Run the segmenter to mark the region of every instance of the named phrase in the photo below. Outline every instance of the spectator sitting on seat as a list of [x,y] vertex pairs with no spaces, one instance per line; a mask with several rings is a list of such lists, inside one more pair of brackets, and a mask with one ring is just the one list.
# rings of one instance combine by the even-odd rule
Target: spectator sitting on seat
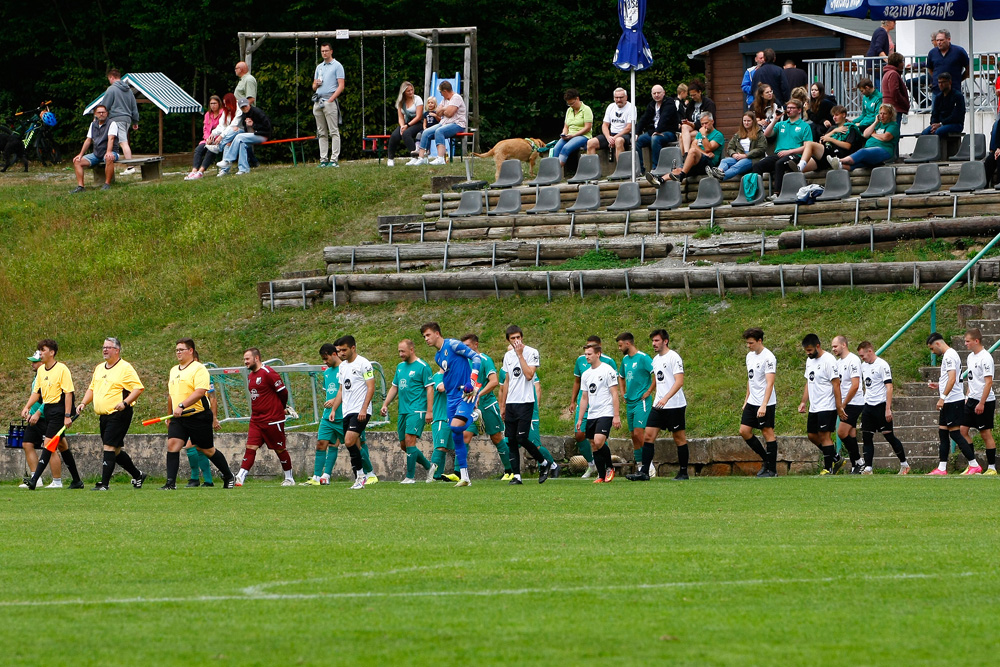
[[[79,193],[84,191],[84,169],[88,167],[92,168],[101,163],[105,162],[105,182],[101,189],[106,190],[110,189],[114,174],[114,164],[119,158],[118,152],[114,151],[117,137],[113,122],[108,119],[108,109],[102,104],[94,108],[94,120],[89,127],[87,135],[79,153],[72,159],[77,181],[77,187],[71,193]],[[85,153],[92,146],[92,152]]]
[[721,161],[718,167],[710,167],[709,174],[721,182],[742,176],[751,171],[754,162],[766,156],[767,140],[757,124],[753,111],[748,111],[743,114],[741,127],[733,136],[726,145],[724,152],[725,157]]
[[787,59],[784,64],[782,74],[790,91],[799,88],[808,88],[808,77],[805,71],[796,67],[794,60]]
[[780,119],[783,112],[782,108],[775,102],[774,97],[773,89],[770,85],[762,83],[758,85],[754,101],[751,107],[756,119],[758,125],[762,131],[776,118]]
[[883,103],[892,105],[895,110],[899,121],[901,125],[910,108],[910,96],[902,77],[902,73],[905,60],[901,54],[893,52],[888,57],[887,62],[884,67],[881,83],[881,90],[883,98]]
[[806,142],[798,167],[802,172],[817,171],[824,171],[832,166],[831,159],[842,159],[861,149],[864,142],[864,138],[856,126],[846,123],[847,111],[841,104],[832,108],[833,126],[816,141]]
[[953,134],[959,134],[963,133],[966,111],[966,106],[964,96],[952,87],[952,76],[945,71],[937,75],[937,82],[940,93],[933,99],[931,117],[931,124],[920,134],[941,136]]
[[745,71],[741,86],[744,96],[745,104],[747,108],[751,107],[755,98],[754,89],[752,82],[753,76],[757,69],[764,61],[764,55],[763,51],[759,51],[755,54],[754,65],[749,68]]
[[687,154],[694,142],[695,135],[699,133],[700,123],[700,114],[705,113],[711,113],[714,120],[717,116],[716,105],[710,98],[704,96],[704,85],[700,80],[694,79],[689,84],[689,94],[691,99],[685,108],[685,112],[681,121],[681,145],[682,153]]
[[[440,111],[435,111],[435,115],[441,122],[429,127],[422,133],[418,150],[418,157],[409,164],[418,165],[442,165],[446,163],[445,154],[445,140],[450,139],[467,128],[467,110],[465,102],[461,95],[455,93],[450,81],[440,81],[438,88],[444,101]],[[432,142],[436,142],[438,156],[429,162],[426,157]]]
[[[707,174],[710,168],[718,166],[721,160],[723,145],[726,137],[714,127],[714,116],[708,112],[703,112],[699,114],[700,129],[694,136],[694,142],[690,149],[687,153],[682,167],[674,169],[666,175],[668,180],[681,181],[689,177]],[[646,177],[654,186],[659,187],[664,182],[663,178],[648,171]]]
[[811,129],[801,116],[802,106],[798,100],[790,99],[786,105],[787,120],[779,120],[777,116],[763,132],[768,138],[777,134],[774,154],[765,156],[753,167],[752,172],[760,174],[771,173],[774,187],[772,199],[780,193],[785,171],[789,165],[794,166],[804,150],[804,144],[812,138]]
[[676,97],[674,99],[675,108],[677,112],[678,118],[683,118],[688,101],[689,93],[688,87],[686,83],[679,83],[676,89]]
[[876,121],[863,131],[866,139],[864,148],[839,161],[835,158],[830,160],[832,168],[845,168],[849,170],[862,167],[874,168],[894,158],[897,143],[899,136],[899,126],[895,118],[895,111],[891,105],[884,104],[880,107]]
[[[613,94],[614,102],[607,107],[603,121],[601,133],[587,141],[587,154],[595,154],[602,149],[608,149],[610,159],[617,159],[621,153],[630,148],[630,135],[636,114],[634,106],[628,101],[626,91],[622,88],[616,88]],[[613,145],[614,151],[610,150]]]
[[968,53],[961,47],[951,44],[951,33],[945,29],[940,29],[934,35],[934,41],[935,47],[930,50],[927,59],[927,68],[931,83],[931,91],[934,96],[940,95],[939,80],[936,76],[946,72],[950,74],[953,87],[961,89],[961,82],[970,77],[970,61]]
[[657,169],[659,153],[664,144],[676,141],[678,129],[678,118],[674,105],[669,101],[665,100],[665,92],[662,86],[654,85],[651,90],[652,99],[643,115],[637,123],[636,151],[638,155],[639,173],[645,172],[642,148],[649,147],[651,152],[652,169]]
[[567,89],[564,94],[564,100],[567,105],[564,123],[560,136],[551,154],[559,159],[560,165],[565,166],[570,156],[586,147],[588,142],[592,138],[593,118],[593,110],[582,102],[579,92],[575,89]]
[[862,130],[875,122],[879,108],[882,103],[882,94],[875,89],[871,79],[867,78],[861,78],[858,83],[857,88],[862,94],[862,114],[857,118],[848,122],[857,126]]
[[413,84],[405,80],[401,85],[395,105],[397,112],[399,127],[394,129],[388,141],[387,156],[387,166],[394,167],[394,159],[400,143],[404,142],[409,152],[416,150],[416,136],[423,130],[424,104],[420,96],[415,94]]
[[808,121],[813,131],[813,140],[816,141],[823,134],[833,126],[832,115],[832,110],[834,103],[826,94],[825,86],[822,82],[816,81],[810,87],[810,93],[807,105],[808,115]]
[[221,99],[216,95],[212,95],[209,102],[209,110],[205,113],[203,123],[203,140],[195,147],[192,170],[183,180],[195,180],[203,177],[205,169],[210,166],[215,159],[215,154],[208,150],[210,144],[218,135],[212,134],[224,118],[224,111]]
[[247,155],[247,146],[266,142],[272,130],[271,121],[259,107],[251,106],[249,100],[245,98],[236,101],[242,114],[242,120],[245,131],[237,134],[233,137],[225,151],[222,161],[218,162],[219,170],[217,176],[222,177],[229,173],[230,164],[235,161],[239,162],[237,176],[249,173],[250,168]]
[[994,184],[994,179],[997,173],[997,163],[1000,158],[1000,118],[998,118],[992,129],[989,149],[985,157],[984,163],[987,181],[987,187],[992,187]]
[[777,104],[781,108],[789,98],[790,91],[782,69],[775,64],[776,55],[772,48],[764,49],[764,63],[757,68],[752,79],[752,87],[755,91],[760,83],[764,83],[771,86]]

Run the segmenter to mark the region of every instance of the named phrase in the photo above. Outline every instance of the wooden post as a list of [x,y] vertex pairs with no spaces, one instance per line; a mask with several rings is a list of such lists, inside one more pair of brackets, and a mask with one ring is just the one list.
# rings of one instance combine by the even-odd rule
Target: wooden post
[[423,99],[425,100],[432,95],[430,88],[433,69],[434,51],[433,46],[435,37],[425,46],[425,70],[424,93]]
[[158,155],[163,157],[164,153],[163,147],[164,135],[164,114],[162,110],[157,110],[159,111],[158,134],[158,144],[159,150]]
[[[471,121],[473,127],[480,128],[479,103],[479,78],[477,44],[477,29],[473,28],[468,38],[470,44],[471,58],[471,70],[468,78],[471,104],[469,108],[471,112]],[[480,152],[480,133],[476,132],[473,138],[474,145],[473,152]]]
[[197,136],[197,116],[192,114],[192,150],[196,149],[199,143]]

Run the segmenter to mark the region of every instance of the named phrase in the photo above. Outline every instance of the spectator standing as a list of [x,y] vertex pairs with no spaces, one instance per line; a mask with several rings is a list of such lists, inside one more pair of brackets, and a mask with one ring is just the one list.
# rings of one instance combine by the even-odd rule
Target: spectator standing
[[[84,191],[84,167],[92,168],[103,161],[105,165],[106,180],[101,190],[110,190],[114,172],[114,162],[119,159],[119,154],[114,150],[117,137],[112,123],[108,118],[108,109],[102,104],[94,108],[94,117],[80,151],[73,159],[73,164],[78,186],[71,193],[80,193]],[[85,152],[92,146],[92,153]]]
[[611,160],[617,159],[620,154],[630,148],[631,142],[630,134],[636,118],[636,113],[634,105],[628,101],[627,94],[623,88],[616,88],[613,94],[614,101],[607,107],[602,125],[602,133],[587,141],[587,154],[596,154],[599,149],[607,149]]
[[560,165],[565,166],[570,156],[586,147],[588,142],[592,138],[593,118],[593,112],[590,107],[582,103],[579,92],[575,89],[567,89],[564,94],[564,100],[567,105],[567,109],[561,134],[551,154],[559,159]]
[[675,106],[679,118],[683,118],[688,101],[688,87],[686,83],[679,83],[676,89],[676,96],[674,99]]
[[800,87],[804,88],[808,88],[808,78],[807,73],[803,70],[798,68],[793,60],[790,59],[785,61],[782,74],[787,85],[789,91],[793,90]]
[[752,78],[752,87],[755,91],[761,83],[767,84],[772,88],[776,102],[779,107],[783,107],[789,98],[791,89],[788,85],[781,68],[775,64],[776,55],[772,48],[764,49],[764,63],[758,67]]
[[244,98],[237,101],[241,111],[244,131],[235,135],[226,149],[222,161],[218,162],[219,170],[217,176],[222,177],[228,174],[232,162],[238,161],[238,175],[243,175],[249,173],[250,167],[247,154],[247,147],[267,141],[272,129],[271,122],[264,112],[257,107],[251,105],[248,99]]
[[389,139],[387,153],[387,166],[394,167],[394,159],[400,143],[404,142],[409,152],[416,150],[416,136],[422,129],[424,114],[424,106],[422,98],[415,94],[413,84],[405,80],[401,85],[395,105],[397,112],[399,127],[394,130]]
[[962,47],[951,44],[951,35],[949,30],[941,29],[934,34],[935,47],[930,50],[927,60],[928,75],[931,81],[931,93],[936,96],[940,94],[938,75],[946,72],[950,74],[953,88],[961,89],[961,82],[970,77],[970,60],[968,54]]
[[[109,86],[104,95],[102,102],[108,112],[108,120],[114,124],[113,128],[116,132],[119,147],[125,160],[132,159],[132,153],[128,141],[128,134],[129,128],[138,129],[139,114],[135,97],[128,84],[122,81],[120,71],[113,68],[108,71],[107,76]],[[124,171],[123,175],[134,173],[135,169],[130,166]]]
[[674,104],[670,101],[665,99],[665,90],[659,84],[652,86],[651,93],[652,99],[637,124],[636,151],[638,155],[639,173],[645,172],[642,148],[649,147],[651,152],[651,168],[655,170],[658,165],[659,152],[664,144],[676,141],[679,128],[678,118]]
[[887,62],[889,56],[895,52],[895,44],[890,34],[895,27],[896,22],[893,20],[883,20],[878,28],[873,32],[870,44],[868,50],[865,54],[867,58],[873,58],[878,57]]
[[937,75],[937,85],[940,93],[934,98],[932,105],[931,124],[920,134],[941,136],[953,134],[961,134],[964,129],[966,110],[965,97],[952,87],[953,83],[952,76],[946,72],[942,72]]
[[338,162],[341,146],[339,126],[341,117],[339,99],[343,93],[345,85],[345,73],[343,65],[333,58],[330,42],[323,42],[320,48],[320,53],[323,60],[315,69],[312,87],[314,91],[313,100],[313,114],[316,120],[320,158],[319,167],[340,167]]
[[251,105],[255,104],[257,97],[257,81],[249,72],[249,68],[246,62],[241,61],[236,64],[235,69],[236,76],[240,79],[233,93],[237,100],[242,99],[248,99]]
[[700,126],[700,116],[705,113],[712,113],[713,119],[717,118],[716,106],[712,100],[704,95],[704,85],[700,80],[694,79],[689,84],[689,93],[690,99],[681,120],[681,147],[684,154],[688,152],[694,142],[694,136],[698,133]]
[[194,154],[192,171],[183,180],[196,180],[203,177],[204,171],[211,165],[215,158],[215,154],[209,150],[209,142],[219,135],[213,135],[214,130],[219,126],[224,116],[222,101],[217,95],[212,95],[209,102],[209,110],[205,113],[203,123],[203,139],[195,149]]
[[[435,118],[440,118],[440,122],[432,126],[429,118],[427,128],[421,136],[417,159],[407,164],[420,165],[428,164],[437,165],[442,165],[446,163],[445,154],[445,141],[467,128],[467,108],[463,97],[455,93],[449,81],[442,81],[438,87],[444,101],[440,111],[435,113]],[[431,142],[436,142],[438,156],[428,163],[427,156]]]
[[764,55],[763,51],[759,51],[755,54],[754,65],[747,69],[744,74],[741,86],[743,92],[746,107],[750,108],[753,103],[755,96],[755,89],[752,84],[753,76],[757,69],[764,61]]
[[905,61],[901,54],[894,52],[888,56],[887,62],[883,69],[881,88],[883,103],[892,105],[895,110],[899,121],[901,125],[910,109],[910,96],[902,77],[902,73]]

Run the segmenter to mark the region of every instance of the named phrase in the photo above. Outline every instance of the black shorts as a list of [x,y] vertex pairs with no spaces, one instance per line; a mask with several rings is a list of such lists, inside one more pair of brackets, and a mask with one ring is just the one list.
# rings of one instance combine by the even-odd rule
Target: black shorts
[[506,403],[504,414],[505,436],[508,440],[508,444],[516,447],[528,444],[534,407],[534,403]]
[[965,407],[965,402],[960,401],[949,402],[944,404],[940,411],[939,418],[939,426],[943,426],[951,428],[956,428],[962,425]]
[[124,410],[105,415],[100,415],[99,420],[100,433],[103,445],[118,448],[124,447],[124,438],[127,433],[131,423],[133,415],[133,408],[129,406]]
[[756,415],[760,406],[754,405],[748,403],[744,408],[741,418],[741,425],[745,425],[755,429],[761,430],[767,428],[773,429],[775,421],[775,404],[767,405],[764,418],[760,418]]
[[656,428],[660,430],[669,430],[671,433],[686,430],[685,420],[686,406],[676,408],[669,408],[661,409],[653,407],[647,420],[646,428]]
[[836,430],[836,422],[838,415],[836,410],[827,410],[829,411],[809,412],[807,419],[807,433],[811,434],[816,433],[832,432]]
[[595,419],[588,418],[585,434],[587,439],[593,439],[597,433],[606,437],[609,434],[612,427],[613,417],[600,417]]
[[22,443],[29,443],[40,447],[43,443],[45,424],[43,417],[39,414],[39,420],[34,424],[25,423],[25,426],[23,439]]
[[170,418],[168,429],[168,439],[180,439],[186,443],[189,439],[196,448],[207,450],[214,447],[213,417],[211,411],[204,410],[190,416]]
[[46,438],[52,438],[63,428],[66,415],[64,402],[61,401],[57,404],[46,404],[43,409],[42,417],[38,421],[37,425]]
[[858,405],[853,405],[849,404],[844,407],[847,416],[847,420],[842,420],[842,423],[848,423],[852,428],[856,428],[858,424],[858,420],[863,411],[864,404]]
[[984,404],[984,409],[982,414],[976,414],[975,409],[978,404],[978,399],[971,398],[966,400],[964,407],[964,411],[962,423],[963,426],[976,429],[980,432],[993,429],[994,425],[995,401],[989,401]]
[[[603,133],[597,135],[598,144],[600,149],[609,149],[609,144],[607,138],[606,138]],[[623,137],[624,141],[624,148],[626,149],[630,148],[631,142],[630,136]]]
[[862,432],[867,433],[871,433],[880,432],[888,434],[893,432],[893,423],[885,421],[886,404],[885,402],[875,405],[864,405],[862,412]]
[[345,434],[350,431],[360,434],[364,431],[371,418],[371,415],[361,415],[358,413],[353,413],[345,416],[342,423],[343,425],[343,430]]
[[702,155],[699,161],[694,165],[692,167],[690,171],[687,175],[690,177],[704,175],[708,173],[708,168],[715,165],[712,164],[712,158]]

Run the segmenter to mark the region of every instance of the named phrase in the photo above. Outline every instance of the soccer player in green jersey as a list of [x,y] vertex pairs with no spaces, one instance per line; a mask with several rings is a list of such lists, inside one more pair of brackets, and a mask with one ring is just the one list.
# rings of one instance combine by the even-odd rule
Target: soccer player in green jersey
[[443,372],[439,371],[432,376],[433,395],[432,418],[432,438],[434,449],[432,456],[431,466],[428,472],[426,483],[448,480],[457,482],[461,479],[455,474],[444,475],[447,452],[454,451],[454,443],[448,415],[448,397],[445,389]]
[[481,356],[481,364],[480,377],[485,377],[486,381],[480,391],[478,408],[479,420],[471,419],[464,434],[465,443],[469,444],[474,436],[479,434],[481,421],[482,428],[496,448],[501,460],[504,470],[503,481],[509,481],[514,478],[509,458],[509,449],[504,433],[504,424],[500,416],[499,405],[493,391],[500,383],[499,376],[494,362],[489,356],[479,352],[479,340],[477,335],[471,333],[462,338],[462,342]]
[[397,366],[393,380],[381,407],[381,415],[388,417],[388,405],[399,395],[399,410],[397,420],[397,431],[400,447],[407,456],[406,476],[401,484],[415,484],[415,467],[417,463],[429,470],[431,465],[417,446],[418,440],[423,431],[425,423],[431,424],[434,386],[432,381],[433,373],[429,365],[416,355],[413,340],[405,339],[398,344],[398,351],[401,361]]
[[[652,405],[651,395],[654,388],[652,359],[648,354],[636,348],[633,334],[624,331],[616,339],[619,351],[624,353],[619,371],[619,389],[626,401],[626,415],[632,441],[634,458],[637,464],[637,472],[641,466],[645,429]],[[649,469],[652,473],[652,463]]]
[[[585,433],[587,425],[586,416],[580,422],[580,427],[574,435],[579,453],[588,461],[588,470],[581,476],[588,479],[598,471],[595,464],[591,442],[586,438]],[[575,362],[574,371],[574,381],[572,395],[572,401],[574,405],[574,424],[578,421],[579,413],[579,402],[582,395],[580,376],[590,367],[585,355],[580,355]],[[606,363],[617,371],[618,367],[616,362],[610,357],[602,354],[601,358],[602,362]],[[601,345],[601,338],[597,335],[588,337],[587,342]]]

